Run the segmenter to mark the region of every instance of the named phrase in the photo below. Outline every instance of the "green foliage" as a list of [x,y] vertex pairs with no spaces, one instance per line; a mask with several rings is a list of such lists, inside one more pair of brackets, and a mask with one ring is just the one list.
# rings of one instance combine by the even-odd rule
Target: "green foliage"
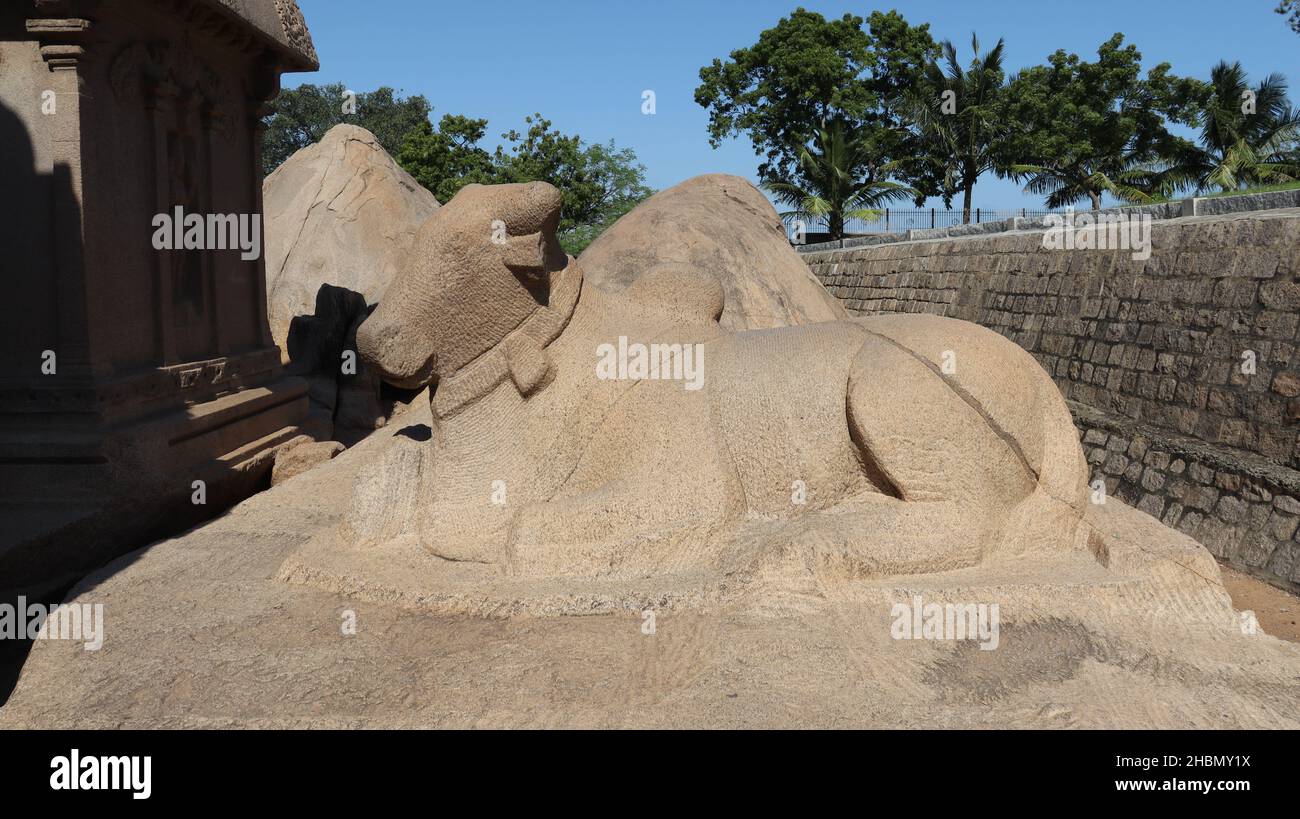
[[407,137],[396,160],[444,203],[470,183],[497,184],[545,181],[558,187],[563,199],[560,239],[567,252],[577,254],[618,218],[653,193],[644,183],[645,170],[631,149],[618,149],[613,142],[587,145],[576,135],[565,135],[552,128],[552,123],[538,114],[525,118],[526,132],[512,130],[502,135],[506,142],[491,154],[479,146],[487,127],[487,121],[445,115],[436,130],[427,124]]
[[1012,175],[1027,182],[1025,191],[1046,196],[1046,205],[1054,210],[1087,198],[1095,210],[1107,192],[1126,202],[1147,202],[1169,193],[1170,177],[1157,171],[1156,164],[1186,149],[1188,142],[1171,135],[1165,124],[1170,121],[1194,125],[1198,82],[1171,76],[1167,62],[1152,68],[1144,79],[1141,73],[1141,55],[1133,45],[1123,46],[1123,34],[1116,34],[1098,48],[1096,62],[1088,62],[1059,50],[1048,57],[1048,65],[1028,68],[1012,79],[1007,90],[1003,117],[1016,128],[1005,145]]
[[498,182],[548,181],[559,189],[563,198],[562,217],[559,229],[560,240],[567,252],[576,255],[615,221],[653,193],[644,183],[645,171],[630,148],[618,149],[613,141],[587,145],[576,135],[567,136],[551,128],[552,123],[538,114],[525,118],[527,132],[510,131],[503,135],[510,147],[498,147],[494,159]]
[[812,185],[801,158],[813,138],[817,123],[839,121],[868,155],[861,169],[871,179],[881,179],[881,168],[900,171],[916,146],[891,104],[901,88],[911,86],[921,67],[937,50],[926,25],[913,27],[895,12],[871,14],[868,20],[850,14],[831,20],[800,8],[772,28],[762,32],[756,45],[732,51],[727,62],[717,59],[700,70],[701,83],[695,91],[696,102],[709,111],[709,139],[715,147],[728,137],[746,134],[763,161],[758,174],[766,182]]
[[[843,238],[846,219],[870,219],[878,215],[876,208],[893,200],[913,197],[917,191],[900,183],[872,178],[865,168],[876,158],[872,146],[850,131],[842,118],[821,124],[812,141],[814,146],[801,150],[798,179],[807,180],[804,184],[794,178],[766,182],[764,186],[779,202],[793,208],[780,216],[808,221],[825,219],[831,239]],[[894,168],[882,165],[875,171],[888,175]]]
[[560,243],[565,252],[573,256],[577,257],[607,229],[624,215],[632,210],[640,202],[628,199],[611,205],[596,222],[589,224],[579,224],[559,234]]
[[494,158],[497,182],[506,183],[521,183],[546,180],[561,190],[563,202],[560,232],[564,233],[579,225],[600,217],[599,182],[588,171],[588,159],[579,136],[566,136],[551,128],[551,122],[537,114],[525,118],[526,132],[522,133],[513,129],[501,135],[509,144],[497,147]]
[[1202,86],[1198,99],[1199,145],[1186,144],[1164,171],[1175,187],[1193,188],[1199,192],[1212,190],[1233,191],[1249,187],[1289,182],[1300,179],[1300,113],[1293,109],[1287,97],[1287,83],[1281,75],[1271,74],[1252,88],[1240,63],[1219,62],[1211,71],[1210,83]]
[[1004,42],[1000,39],[992,49],[981,55],[978,38],[972,35],[973,59],[967,68],[962,66],[955,47],[949,40],[941,44],[941,59],[932,60],[923,67],[917,83],[901,93],[897,105],[910,117],[917,140],[926,147],[924,158],[934,174],[942,179],[941,194],[949,204],[956,191],[963,194],[963,222],[970,222],[973,188],[979,177],[989,171],[1004,175],[1010,173],[1007,158],[1007,142],[1013,131],[1003,112],[1006,93],[1005,73],[1002,66]]
[[274,111],[264,120],[266,128],[263,144],[264,173],[269,174],[297,150],[317,142],[334,126],[343,123],[358,125],[372,132],[389,154],[397,154],[407,134],[427,124],[431,106],[426,98],[419,95],[403,98],[391,88],[383,87],[371,92],[356,93],[356,114],[343,113],[348,90],[341,82],[321,86],[309,84],[282,91],[273,104]]
[[[964,65],[951,42],[935,45],[926,25],[912,26],[896,12],[833,19],[799,8],[759,35],[758,42],[702,67],[694,99],[709,112],[708,134],[715,148],[726,138],[746,135],[762,160],[757,172],[765,187],[794,214],[824,218],[835,234],[854,213],[908,195],[921,207],[926,197],[941,196],[949,208],[958,192],[969,222],[974,184],[986,172],[1017,179],[1054,209],[1086,199],[1096,209],[1106,193],[1128,202],[1160,201],[1184,189],[1227,191],[1300,180],[1300,117],[1286,98],[1286,81],[1274,74],[1252,89],[1238,66],[1216,66],[1209,83],[1173,75],[1165,62],[1142,74],[1141,54],[1118,33],[1101,45],[1093,62],[1061,50],[1008,80],[1003,68],[1003,41],[985,53],[972,36],[973,59]],[[1281,0],[1277,10],[1300,33],[1300,0]],[[1170,131],[1174,125],[1200,128],[1199,145]],[[1241,104],[1245,94],[1253,95],[1258,110],[1246,111]]]
[[486,134],[487,120],[447,114],[442,117],[436,131],[427,119],[415,130],[407,134],[395,156],[396,161],[422,185],[433,193],[440,202],[447,202],[464,186],[473,183],[490,183],[496,178],[492,155],[477,145]]
[[726,63],[717,59],[699,71],[701,83],[695,93],[696,102],[708,110],[710,142],[716,148],[725,138],[747,132],[756,153],[765,154],[767,159],[758,172],[765,178],[777,170],[788,171],[797,161],[798,144],[809,124],[837,115],[859,123],[871,102],[868,88],[861,80],[870,61],[870,39],[862,28],[863,18],[848,14],[838,20],[827,21],[822,15],[799,8],[788,18],[782,18],[774,28],[763,31],[754,46],[733,51]]

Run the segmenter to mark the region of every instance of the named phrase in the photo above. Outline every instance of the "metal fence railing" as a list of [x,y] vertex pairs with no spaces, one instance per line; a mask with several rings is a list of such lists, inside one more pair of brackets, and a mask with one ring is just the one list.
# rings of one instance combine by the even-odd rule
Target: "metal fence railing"
[[[952,227],[968,223],[974,224],[1008,219],[1013,217],[1042,218],[1051,213],[1061,213],[1061,211],[1023,209],[990,209],[974,208],[969,213],[969,219],[963,219],[964,211],[960,209],[930,209],[884,209],[876,219],[868,220],[849,219],[845,226],[845,233],[850,236],[858,234]],[[812,223],[805,226],[806,233],[813,234],[826,232],[825,224]],[[786,219],[788,228],[794,219]]]

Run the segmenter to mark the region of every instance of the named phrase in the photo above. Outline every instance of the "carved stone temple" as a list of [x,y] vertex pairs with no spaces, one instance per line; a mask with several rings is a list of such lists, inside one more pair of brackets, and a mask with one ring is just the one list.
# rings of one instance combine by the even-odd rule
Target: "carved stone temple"
[[[310,35],[294,0],[7,0],[0,8],[0,262],[8,295],[0,346],[0,590],[38,589],[82,573],[123,547],[208,516],[257,488],[269,470],[276,447],[295,436],[307,410],[306,383],[280,373],[280,354],[268,333],[261,227],[261,120],[284,72],[313,71],[319,66]],[[154,218],[179,209],[188,214],[241,216],[257,252],[206,244],[201,249],[156,249]]]

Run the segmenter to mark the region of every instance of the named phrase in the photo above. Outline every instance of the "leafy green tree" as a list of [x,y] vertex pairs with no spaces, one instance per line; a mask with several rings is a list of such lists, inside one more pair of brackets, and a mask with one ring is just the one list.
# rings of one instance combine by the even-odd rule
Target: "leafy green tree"
[[942,57],[927,63],[918,83],[901,94],[898,105],[911,119],[918,136],[927,149],[925,159],[942,178],[944,199],[949,202],[956,192],[962,192],[964,224],[970,222],[973,189],[980,176],[990,171],[1003,175],[1008,174],[1007,141],[1012,131],[1003,116],[1002,105],[1006,88],[1003,67],[1004,42],[1000,39],[992,49],[981,54],[977,36],[972,35],[973,60],[968,67],[963,68],[952,42],[946,41],[941,44]]
[[775,26],[762,32],[756,45],[732,51],[727,62],[717,59],[699,71],[701,83],[695,92],[696,102],[708,110],[710,143],[715,147],[729,137],[747,133],[756,153],[767,157],[759,169],[760,178],[783,172],[787,175],[796,166],[801,140],[813,124],[837,115],[856,125],[861,123],[871,103],[870,91],[862,80],[871,61],[870,36],[862,29],[864,19],[847,13],[841,19],[828,21],[820,14],[799,8]]
[[892,176],[907,182],[911,187],[916,206],[921,207],[927,198],[944,195],[942,165],[929,160],[924,136],[910,127],[905,107],[899,103],[905,92],[920,83],[924,70],[941,52],[940,47],[928,33],[928,23],[913,28],[897,12],[873,13],[868,22],[873,43],[875,59],[870,69],[870,83],[877,109],[868,118],[867,141],[884,165],[871,165],[869,182]]
[[266,128],[263,143],[263,164],[265,173],[269,174],[297,150],[317,142],[335,125],[346,123],[358,125],[372,132],[387,152],[396,155],[408,134],[427,125],[432,106],[421,94],[403,98],[393,88],[385,87],[355,94],[355,113],[344,112],[351,99],[347,88],[341,82],[321,86],[309,84],[282,91],[273,104],[273,111],[264,121]]
[[1098,210],[1106,193],[1128,202],[1145,202],[1168,192],[1168,179],[1155,169],[1157,163],[1186,149],[1187,142],[1170,134],[1165,122],[1174,121],[1189,126],[1195,124],[1195,100],[1199,82],[1170,75],[1167,62],[1154,67],[1144,79],[1141,73],[1141,55],[1134,45],[1123,46],[1123,34],[1116,34],[1098,48],[1096,62],[1087,62],[1060,49],[1048,57],[1049,65],[1027,68],[1010,81],[1005,96],[1003,119],[1015,128],[1006,145],[1012,175],[1026,183],[1026,192],[1045,195],[1048,208],[1057,209],[1086,198]]
[[917,191],[901,183],[873,178],[878,174],[888,174],[895,169],[889,165],[877,166],[871,174],[866,169],[875,159],[874,147],[849,130],[849,126],[841,119],[821,123],[812,141],[814,146],[802,148],[799,158],[800,173],[788,179],[767,181],[763,186],[781,203],[792,208],[781,217],[825,222],[831,239],[844,238],[846,219],[873,219],[878,213],[877,208],[893,200],[913,197]]
[[1227,191],[1300,179],[1300,164],[1297,160],[1297,148],[1300,141],[1300,113],[1293,109],[1287,96],[1287,82],[1280,74],[1271,74],[1252,89],[1241,63],[1220,62],[1212,68],[1210,82],[1204,88],[1199,104],[1199,145],[1188,144],[1170,164],[1165,173],[1177,187],[1193,188],[1200,192],[1215,189]]
[[645,167],[636,161],[636,155],[630,148],[618,149],[612,140],[606,144],[586,144],[576,135],[565,135],[552,128],[552,123],[538,114],[525,118],[526,132],[512,130],[502,135],[508,144],[498,147],[493,158],[496,183],[546,181],[561,190],[563,204],[559,235],[566,252],[576,255],[617,219],[653,193],[645,184]]
[[566,252],[576,256],[617,220],[654,193],[645,183],[645,167],[637,161],[635,153],[631,148],[619,149],[611,139],[606,144],[594,143],[583,150],[583,168],[577,188],[583,193],[576,212],[586,216],[574,220],[573,226],[561,231],[560,240]]
[[756,153],[763,158],[758,175],[765,181],[811,185],[814,180],[800,177],[806,168],[801,159],[820,122],[839,121],[870,156],[863,169],[879,180],[881,167],[909,156],[915,151],[914,136],[906,130],[892,104],[900,89],[912,85],[921,67],[937,52],[927,25],[911,26],[897,12],[874,13],[867,19],[849,14],[830,20],[817,13],[800,8],[761,34],[755,45],[733,51],[726,61],[717,59],[700,70],[700,83],[695,92],[696,102],[709,111],[709,136],[714,148],[731,136],[747,135]]
[[431,191],[440,202],[447,202],[463,187],[472,183],[488,184],[495,181],[497,169],[492,156],[478,144],[484,137],[488,123],[486,119],[473,119],[458,115],[445,114],[435,130],[427,119],[415,130],[408,134],[395,157],[396,161],[422,185]]

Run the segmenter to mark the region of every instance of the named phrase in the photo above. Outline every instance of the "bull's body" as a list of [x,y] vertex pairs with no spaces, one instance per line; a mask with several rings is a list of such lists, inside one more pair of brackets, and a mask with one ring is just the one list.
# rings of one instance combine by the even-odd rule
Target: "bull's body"
[[[559,202],[533,186],[477,189],[451,201],[423,230],[437,264],[422,271],[405,271],[358,336],[364,355],[396,383],[411,386],[436,380],[432,437],[420,490],[419,539],[431,553],[450,560],[490,563],[523,575],[641,576],[650,573],[745,566],[753,544],[789,526],[792,538],[814,545],[820,559],[845,563],[861,574],[907,573],[969,566],[993,554],[1076,545],[1084,506],[1085,468],[1071,419],[1055,387],[1030,356],[1000,336],[970,323],[923,316],[893,316],[735,333],[718,328],[723,291],[707,272],[664,267],[617,295],[584,284],[578,265],[551,247]],[[598,369],[600,350],[623,339],[638,344],[700,345],[703,370],[698,385],[679,379],[609,378]],[[490,236],[464,235],[495,211],[519,238],[493,253]],[[476,261],[496,263],[482,270],[437,272]],[[512,219],[511,195],[524,200],[523,215]],[[449,314],[452,307],[482,313],[481,317]]]

